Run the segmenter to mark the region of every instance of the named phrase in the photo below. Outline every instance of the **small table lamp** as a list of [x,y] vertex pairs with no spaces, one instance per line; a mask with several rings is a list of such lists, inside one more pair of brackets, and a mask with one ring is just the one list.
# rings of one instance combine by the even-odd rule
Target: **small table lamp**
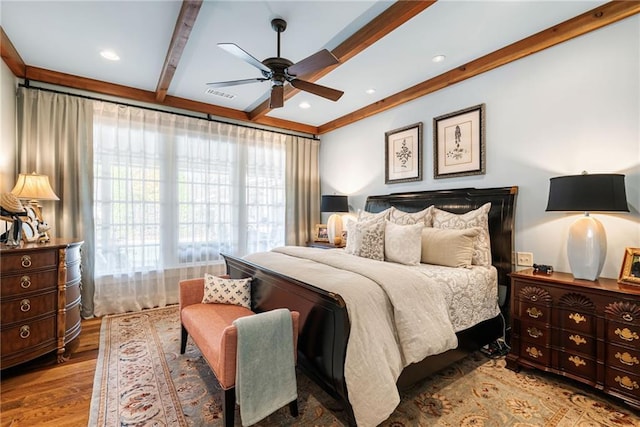
[[342,233],[343,225],[341,216],[335,213],[344,212],[348,212],[348,200],[347,196],[342,195],[323,195],[321,201],[321,212],[329,212],[334,213],[328,218],[327,228],[329,243],[340,246],[342,238]]
[[567,246],[567,254],[572,274],[576,279],[597,280],[602,270],[606,255],[606,234],[601,222],[589,215],[589,211],[612,212],[629,212],[628,208],[623,174],[588,174],[584,171],[583,174],[550,178],[550,184],[547,211],[575,211],[584,212],[584,216],[575,221],[570,228]]
[[[39,174],[34,172],[31,174],[20,174],[16,183],[11,193],[20,199],[24,199],[29,200],[31,207],[34,211],[40,228],[40,224],[44,224],[41,212],[41,206],[37,201],[44,200],[60,200],[51,187],[48,176]],[[49,241],[49,237],[46,229],[37,231],[40,233],[39,241]]]

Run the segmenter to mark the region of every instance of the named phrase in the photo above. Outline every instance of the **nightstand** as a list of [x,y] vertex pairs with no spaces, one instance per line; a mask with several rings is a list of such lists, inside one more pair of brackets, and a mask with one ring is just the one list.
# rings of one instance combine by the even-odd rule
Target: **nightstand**
[[571,274],[555,272],[551,274],[535,273],[530,269],[512,273],[511,306],[511,351],[506,358],[508,368],[517,370],[521,367],[535,368],[561,375],[586,384],[621,399],[634,408],[640,409],[640,287],[621,285],[614,279],[601,278],[595,281],[577,280]]
[[346,246],[337,246],[327,242],[306,242],[306,246],[309,247],[328,249],[343,248]]

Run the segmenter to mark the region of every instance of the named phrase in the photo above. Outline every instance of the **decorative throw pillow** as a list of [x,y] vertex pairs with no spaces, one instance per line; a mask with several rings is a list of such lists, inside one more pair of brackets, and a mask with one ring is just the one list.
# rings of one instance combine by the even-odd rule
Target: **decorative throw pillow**
[[419,223],[431,228],[433,220],[433,214],[434,206],[430,206],[420,211],[409,213],[396,208],[392,206],[389,218],[390,221],[396,224],[404,225],[417,224]]
[[251,300],[250,285],[251,278],[241,279],[230,279],[222,278],[209,274],[205,274],[204,279],[204,295],[201,303],[217,303],[238,305],[250,309]]
[[384,237],[385,223],[381,223],[374,220],[373,221],[357,222],[352,222],[348,224],[347,232],[348,236],[346,252],[358,256],[383,261],[384,259]]
[[365,221],[374,221],[379,222],[384,224],[384,221],[388,219],[392,208],[389,208],[385,210],[378,213],[372,213],[364,211],[360,211],[358,215],[358,222]]
[[450,229],[464,229],[468,228],[479,227],[481,230],[474,242],[474,252],[471,264],[483,266],[490,266],[492,261],[488,219],[488,215],[491,205],[490,201],[479,208],[463,214],[457,214],[434,208],[433,223],[433,228]]
[[390,221],[386,221],[384,236],[384,250],[385,260],[408,265],[419,265],[421,257],[421,232],[425,225],[421,223],[410,225],[402,225],[396,224]]
[[422,229],[421,238],[421,262],[431,264],[453,267],[468,267],[472,264],[473,248],[474,242],[481,231],[478,227],[459,230],[454,230],[434,228],[427,227]]

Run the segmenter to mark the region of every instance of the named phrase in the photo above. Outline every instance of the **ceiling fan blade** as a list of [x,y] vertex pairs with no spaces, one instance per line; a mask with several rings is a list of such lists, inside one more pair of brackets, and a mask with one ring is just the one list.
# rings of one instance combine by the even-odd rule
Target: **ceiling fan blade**
[[229,81],[217,82],[206,83],[206,85],[214,87],[224,87],[240,85],[258,82],[262,82],[270,79],[262,78],[252,78],[250,79],[246,79]]
[[289,75],[299,77],[338,63],[340,62],[332,53],[325,49],[324,49],[288,67],[287,72]]
[[336,101],[345,93],[339,90],[333,89],[328,87],[305,81],[297,79],[293,79],[289,81],[291,85],[296,88],[331,100]]
[[281,85],[274,85],[272,87],[269,106],[273,109],[283,107],[284,103],[284,87]]
[[246,62],[266,73],[271,73],[271,69],[258,60],[235,44],[233,43],[218,43],[218,47],[223,49]]

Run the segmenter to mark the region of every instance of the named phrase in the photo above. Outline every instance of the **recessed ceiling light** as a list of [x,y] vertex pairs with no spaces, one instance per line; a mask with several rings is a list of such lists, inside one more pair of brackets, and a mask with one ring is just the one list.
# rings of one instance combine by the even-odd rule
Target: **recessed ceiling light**
[[432,58],[432,61],[437,63],[439,62],[443,62],[445,59],[446,58],[445,55],[437,55]]
[[106,49],[108,50],[102,50],[100,53],[100,55],[104,58],[112,61],[116,61],[120,60],[120,58],[114,51],[110,50]]
[[299,104],[299,107],[303,109],[307,109],[311,107],[311,106],[308,102],[304,101]]
[[366,90],[366,93],[369,94],[373,94],[377,91],[373,88],[370,88]]

